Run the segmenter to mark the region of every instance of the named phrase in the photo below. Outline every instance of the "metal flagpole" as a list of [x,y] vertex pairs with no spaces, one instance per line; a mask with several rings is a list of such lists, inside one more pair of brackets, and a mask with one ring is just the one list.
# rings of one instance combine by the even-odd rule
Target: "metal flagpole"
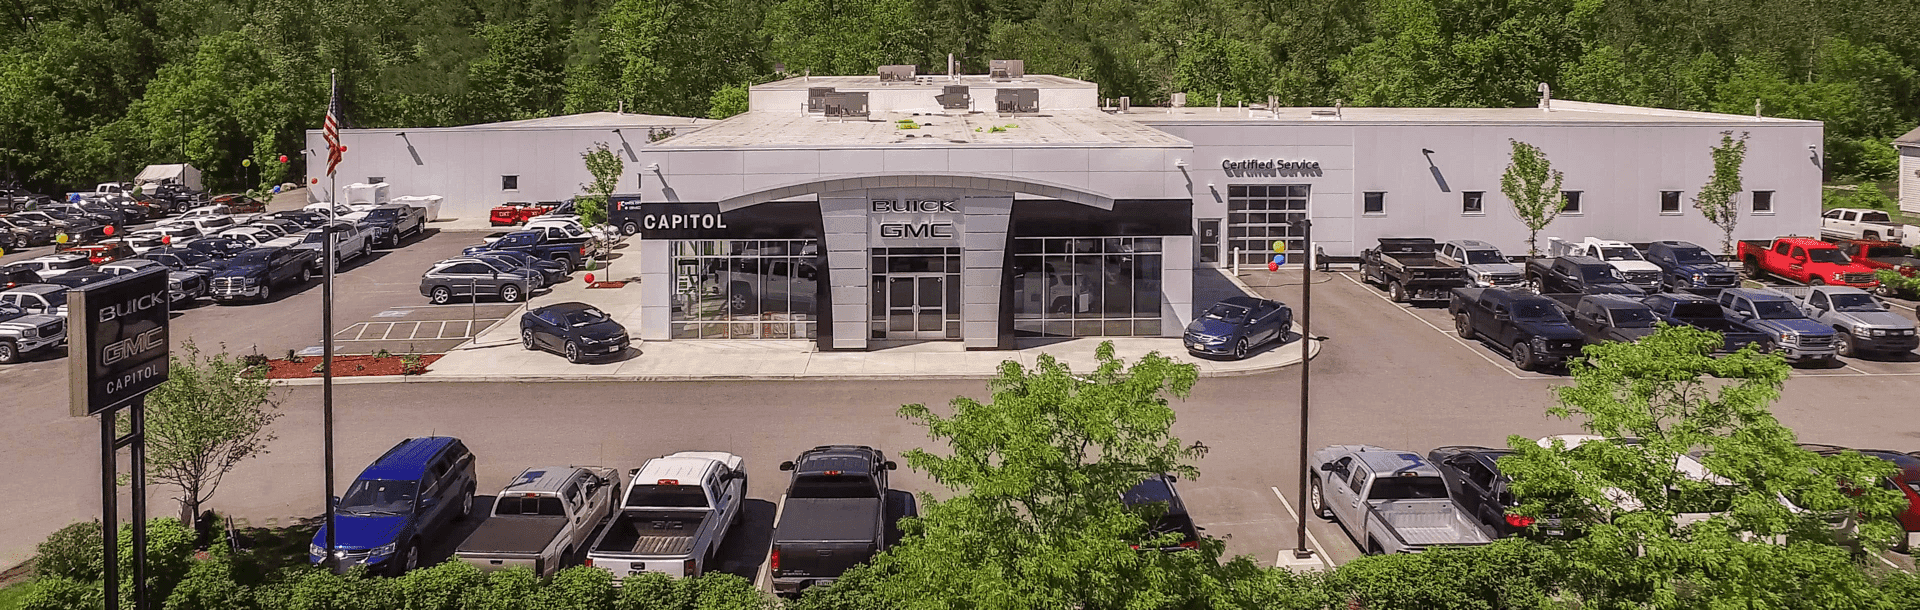
[[[322,559],[323,565],[337,567],[338,556],[335,552],[337,531],[335,516],[333,405],[333,381],[332,374],[333,352],[333,284],[335,269],[335,241],[333,236],[336,226],[331,219],[326,226],[324,244],[325,269],[323,277],[323,357],[322,368],[323,390],[323,412],[325,500],[326,555]],[[332,69],[330,75],[329,118],[336,121],[337,85],[337,69]],[[333,194],[337,189],[337,180],[330,162],[328,167],[330,216],[333,209]],[[329,146],[340,146],[336,141]],[[330,150],[329,155],[338,154]]]

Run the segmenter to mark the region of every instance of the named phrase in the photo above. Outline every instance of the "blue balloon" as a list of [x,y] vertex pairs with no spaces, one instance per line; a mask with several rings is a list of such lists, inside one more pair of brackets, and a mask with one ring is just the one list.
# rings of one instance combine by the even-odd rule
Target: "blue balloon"
[[77,203],[81,201],[81,195],[78,193],[69,193],[68,202],[71,203]]
[[1283,265],[1287,264],[1286,254],[1275,254],[1272,260],[1273,263],[1277,265]]
[[277,194],[281,192],[281,187],[279,186],[275,186],[272,190],[273,193]]

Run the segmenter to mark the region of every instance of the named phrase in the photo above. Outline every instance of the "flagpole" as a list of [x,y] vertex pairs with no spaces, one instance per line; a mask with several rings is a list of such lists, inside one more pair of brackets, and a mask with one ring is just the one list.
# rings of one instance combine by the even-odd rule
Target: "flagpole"
[[[323,396],[322,413],[323,417],[325,498],[326,555],[322,559],[322,564],[337,568],[339,559],[335,552],[337,532],[335,514],[333,396],[333,284],[335,269],[334,214],[333,199],[338,183],[331,160],[328,165],[329,183],[329,220],[324,230],[323,251],[325,269],[323,277],[323,360],[322,364]],[[330,69],[330,94],[327,120],[337,121],[337,69]],[[330,150],[330,156],[339,153]]]

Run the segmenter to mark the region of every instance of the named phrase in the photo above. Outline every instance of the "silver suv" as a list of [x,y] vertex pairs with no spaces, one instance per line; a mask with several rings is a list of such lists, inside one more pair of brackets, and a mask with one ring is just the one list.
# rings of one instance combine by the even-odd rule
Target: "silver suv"
[[481,295],[494,295],[506,302],[517,302],[524,299],[533,286],[539,285],[541,279],[538,272],[524,268],[512,267],[499,261],[477,258],[454,258],[437,263],[423,274],[420,286],[421,294],[435,304],[446,304],[456,296],[476,298]]

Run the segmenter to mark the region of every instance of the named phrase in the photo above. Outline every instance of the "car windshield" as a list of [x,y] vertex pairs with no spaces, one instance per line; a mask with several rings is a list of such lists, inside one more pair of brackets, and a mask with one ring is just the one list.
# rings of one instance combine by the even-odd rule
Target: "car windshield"
[[1786,301],[1753,301],[1756,316],[1762,319],[1790,319],[1803,318],[1804,316],[1800,310],[1792,304]]
[[1538,322],[1566,322],[1565,318],[1560,309],[1544,301],[1536,300],[1528,300],[1515,303],[1513,307],[1513,317],[1518,320]]
[[403,514],[411,511],[418,483],[411,481],[382,480],[356,480],[340,500],[338,507],[338,513],[365,515],[392,514]]
[[513,515],[566,516],[561,498],[550,496],[540,496],[532,497],[503,495],[496,501],[494,515]]
[[389,220],[397,218],[397,210],[392,209],[376,208],[368,212],[367,217],[370,220]]
[[1222,320],[1230,322],[1236,322],[1245,321],[1250,309],[1242,306],[1223,303],[1218,303],[1209,308],[1202,317]]
[[76,258],[68,260],[58,260],[52,261],[47,264],[47,268],[51,270],[68,270],[84,268],[89,265],[89,261],[84,258]]
[[497,272],[505,272],[513,270],[514,266],[506,262],[487,257],[476,257],[475,259],[486,265],[491,269]]
[[1375,478],[1369,493],[1369,499],[1376,500],[1426,499],[1435,498],[1443,499],[1449,497],[1444,481],[1440,477],[1424,476],[1402,477],[1383,477]]
[[1718,261],[1703,248],[1694,247],[1692,248],[1674,248],[1669,250],[1676,262],[1688,265],[1698,265],[1713,264]]
[[626,499],[625,506],[630,507],[683,508],[707,508],[708,504],[705,492],[697,485],[655,485],[636,485],[631,488]]
[[1650,309],[1619,308],[1610,310],[1610,315],[1613,321],[1613,326],[1621,328],[1649,328],[1655,325],[1655,317]]
[[1642,260],[1638,251],[1630,247],[1604,247],[1600,249],[1604,260],[1609,261],[1631,261]]
[[57,291],[52,291],[41,294],[51,308],[65,305],[67,301],[67,293],[64,289]]
[[1585,281],[1590,282],[1605,282],[1614,280],[1613,270],[1609,267],[1600,265],[1589,265],[1580,267],[1581,274]]
[[268,262],[272,252],[264,250],[257,250],[244,252],[234,258],[233,263],[237,265],[258,264],[264,264]]
[[320,244],[324,243],[326,233],[319,231],[313,231],[307,233],[301,243]]
[[1807,252],[1809,259],[1814,262],[1837,264],[1843,265],[1852,263],[1847,255],[1836,248],[1818,248],[1809,250]]
[[596,309],[589,308],[580,310],[567,312],[564,317],[566,324],[571,327],[575,327],[598,323],[610,319],[607,315]]
[[1830,294],[1829,297],[1835,310],[1845,312],[1868,312],[1885,311],[1885,309],[1868,294],[1860,293],[1852,293],[1848,294]]
[[1468,264],[1499,264],[1507,262],[1497,250],[1466,250],[1465,254]]
[[789,498],[832,499],[873,498],[879,497],[872,479],[862,475],[805,475],[796,477],[790,488]]

